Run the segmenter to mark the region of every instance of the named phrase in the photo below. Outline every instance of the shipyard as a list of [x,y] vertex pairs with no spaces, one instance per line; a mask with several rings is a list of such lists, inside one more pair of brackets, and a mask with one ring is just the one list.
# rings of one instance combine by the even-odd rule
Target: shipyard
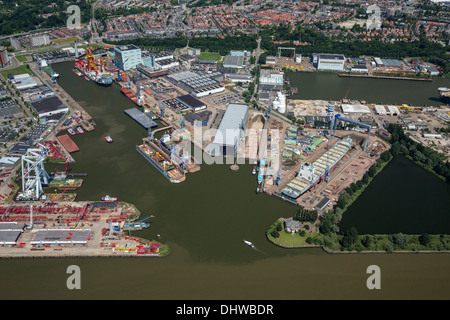
[[[122,112],[133,124],[146,132],[135,145],[135,150],[155,172],[175,184],[184,183],[203,166],[213,163],[229,166],[231,172],[240,170],[241,165],[252,165],[247,175],[255,180],[253,188],[256,195],[262,193],[306,210],[316,210],[320,216],[335,205],[344,190],[359,180],[390,146],[386,125],[395,123],[412,130],[426,122],[437,127],[447,120],[449,110],[445,107],[415,107],[410,105],[378,104],[347,98],[349,92],[340,100],[319,100],[297,99],[292,97],[301,93],[302,87],[293,86],[282,69],[261,69],[257,75],[256,102],[250,103],[246,98],[249,86],[235,81],[244,79],[248,75],[249,62],[243,62],[246,67],[231,73],[189,54],[191,48],[157,53],[145,51],[134,45],[105,46],[94,49],[90,46],[79,52],[75,43],[73,62],[71,71],[80,79],[106,93],[110,90],[117,91],[131,103],[123,106]],[[76,165],[75,156],[84,151],[77,144],[79,134],[88,137],[96,127],[95,119],[60,87],[57,81],[66,74],[58,74],[42,59],[30,65],[37,75],[12,78],[18,86],[35,81],[40,86],[44,85],[57,94],[52,99],[30,100],[33,108],[42,118],[41,122],[49,127],[46,136],[22,151],[19,160],[21,167],[14,175],[8,172],[15,184],[1,196],[12,203],[2,208],[4,228],[14,230],[15,242],[3,242],[9,252],[15,247],[57,255],[61,250],[61,255],[81,254],[80,247],[93,255],[135,254],[157,256],[160,247],[163,253],[169,252],[166,244],[135,238],[129,233],[148,227],[142,220],[131,228],[129,218],[138,219],[137,209],[128,212],[129,204],[117,201],[119,197],[106,195],[92,202],[76,201],[77,195],[90,178],[87,173],[71,172]],[[416,131],[411,134],[416,139],[435,139],[432,147],[448,152],[448,139]],[[226,59],[232,69],[233,57],[246,56],[243,52],[235,51]],[[115,144],[116,135],[104,132],[104,141]],[[66,166],[48,174],[45,167],[49,164]],[[49,108],[59,114],[59,119],[49,112]],[[49,238],[60,239],[53,243],[44,241]],[[68,241],[74,234],[79,242]],[[183,61],[186,56],[192,57],[187,64]],[[440,89],[438,93],[443,97],[445,90]],[[34,234],[38,240],[30,240]]]

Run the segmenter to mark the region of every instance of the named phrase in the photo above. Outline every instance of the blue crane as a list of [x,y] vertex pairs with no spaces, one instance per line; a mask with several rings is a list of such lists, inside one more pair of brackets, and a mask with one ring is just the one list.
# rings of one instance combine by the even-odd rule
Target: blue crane
[[363,148],[364,152],[366,150],[368,146],[371,128],[371,126],[354,120],[342,117],[340,114],[337,114],[333,117],[331,117],[331,123],[330,127],[331,131],[331,137],[333,137],[335,133],[336,128],[339,121],[344,122],[346,122],[357,125],[368,130],[367,136],[365,144]]
[[123,80],[120,75],[120,71],[123,67],[123,65],[128,61],[128,57],[121,65],[119,60],[115,64],[118,70],[117,71],[118,75],[117,80],[119,82],[123,81]]

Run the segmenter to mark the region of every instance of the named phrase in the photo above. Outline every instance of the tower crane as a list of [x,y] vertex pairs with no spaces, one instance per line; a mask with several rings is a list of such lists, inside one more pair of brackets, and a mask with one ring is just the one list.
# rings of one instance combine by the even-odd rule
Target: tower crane
[[123,68],[124,64],[128,61],[128,57],[121,65],[119,61],[118,60],[115,64],[117,68],[117,76],[118,74],[117,81],[119,82],[123,81],[123,80],[120,75],[120,70]]

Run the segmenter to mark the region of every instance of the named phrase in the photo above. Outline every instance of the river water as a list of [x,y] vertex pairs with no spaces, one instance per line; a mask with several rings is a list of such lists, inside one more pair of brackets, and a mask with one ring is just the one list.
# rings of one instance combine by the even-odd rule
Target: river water
[[[228,165],[203,165],[200,172],[188,175],[186,181],[180,184],[171,184],[134,149],[148,133],[122,111],[135,106],[121,94],[118,87],[101,88],[73,74],[70,62],[52,66],[61,76],[59,82],[93,117],[97,124],[95,131],[75,136],[74,140],[81,150],[74,155],[76,163],[72,168],[73,172],[88,172],[78,196],[78,200],[97,200],[106,193],[136,205],[145,216],[154,214],[150,229],[135,234],[149,239],[160,233],[162,241],[170,245],[171,253],[166,258],[122,258],[0,260],[0,297],[15,299],[213,299],[281,299],[286,300],[309,299],[395,299],[421,298],[450,299],[450,254],[418,254],[330,255],[319,249],[282,249],[266,241],[264,230],[278,218],[294,216],[296,207],[269,196],[255,194],[256,178],[251,175],[251,165],[241,165],[238,172],[231,172]],[[74,264],[81,268],[81,290],[67,290],[66,285],[66,267]],[[381,268],[381,290],[370,290],[366,288],[367,266],[376,264]],[[104,143],[103,136],[108,133],[114,138],[114,144]],[[252,249],[242,243],[244,239],[252,241],[257,248]]]
[[297,99],[317,99],[338,101],[346,97],[349,99],[360,100],[365,100],[370,103],[387,104],[410,104],[416,106],[437,106],[443,104],[439,100],[438,87],[450,87],[450,79],[434,78],[431,82],[425,81],[400,80],[388,79],[370,79],[343,77],[339,77],[337,73],[319,72],[287,72],[286,76],[291,82],[291,86],[298,88],[298,93],[291,98]]

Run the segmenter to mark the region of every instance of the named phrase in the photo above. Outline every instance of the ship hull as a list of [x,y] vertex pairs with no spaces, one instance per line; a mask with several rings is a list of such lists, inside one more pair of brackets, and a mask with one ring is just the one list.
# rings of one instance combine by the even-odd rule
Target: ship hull
[[[283,194],[293,199],[296,199],[302,195],[309,190],[318,183],[322,181],[326,175],[326,170],[318,174],[312,179],[301,189],[297,188],[298,184],[296,183],[292,184],[292,180],[282,191]],[[351,139],[346,141],[339,147],[344,149],[346,152],[342,152],[338,158],[334,160],[334,161],[329,168],[327,172],[332,172],[338,163],[345,155],[350,149],[353,143]],[[339,144],[338,142],[329,150],[331,150]],[[298,178],[294,178],[294,180],[296,179]]]
[[81,74],[85,76],[85,78],[87,81],[91,81],[95,83],[100,86],[104,87],[108,87],[112,86],[112,81],[110,82],[102,82],[95,79],[84,71],[82,68],[76,67],[76,71],[77,70],[82,73]]

